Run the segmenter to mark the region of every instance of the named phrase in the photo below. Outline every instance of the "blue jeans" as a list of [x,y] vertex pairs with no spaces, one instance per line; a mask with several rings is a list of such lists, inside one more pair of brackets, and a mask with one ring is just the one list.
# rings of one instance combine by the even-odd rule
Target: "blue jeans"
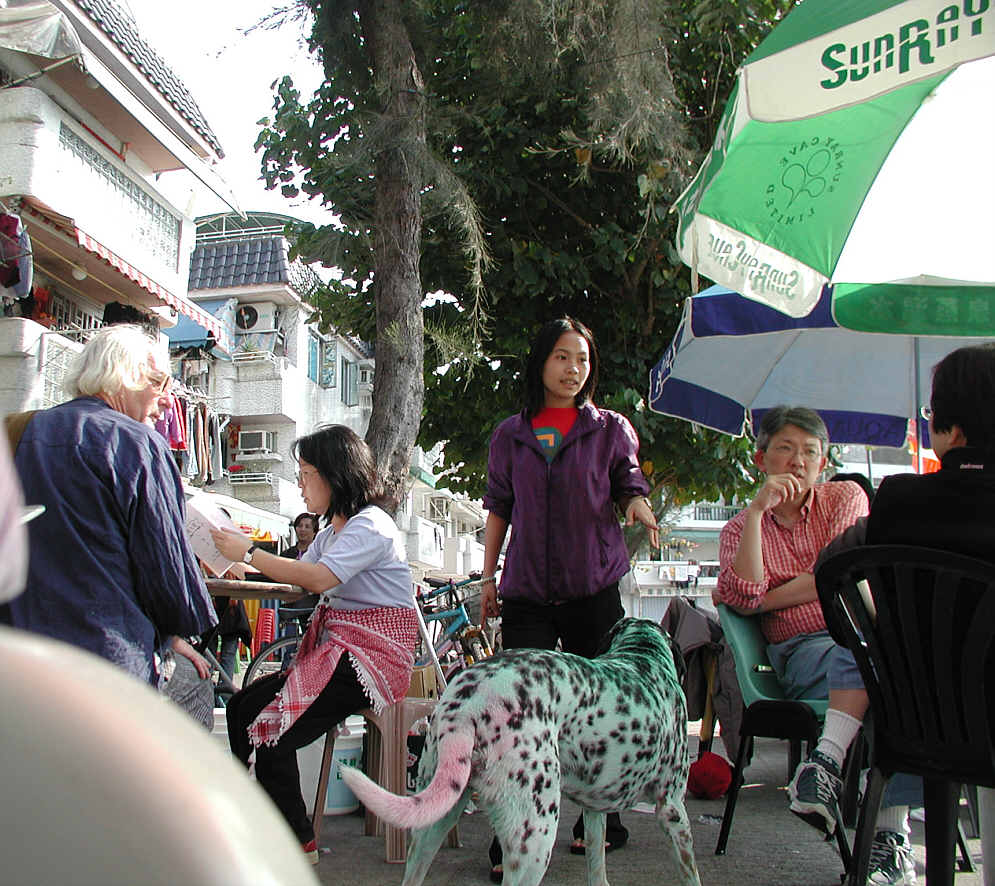
[[[767,649],[769,659],[787,696],[794,699],[811,698],[828,698],[830,689],[863,689],[864,684],[851,651],[834,643],[827,630],[814,633],[797,635],[779,643],[769,645]],[[922,777],[898,772],[888,782],[882,798],[882,807],[922,805]]]

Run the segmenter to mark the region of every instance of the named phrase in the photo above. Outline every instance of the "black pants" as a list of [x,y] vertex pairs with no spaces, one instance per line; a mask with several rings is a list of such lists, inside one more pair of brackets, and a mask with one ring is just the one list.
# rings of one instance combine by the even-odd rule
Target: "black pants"
[[614,583],[590,597],[551,605],[545,605],[511,599],[502,602],[502,643],[504,649],[531,648],[553,650],[560,641],[563,651],[589,658],[596,657],[604,638],[617,621],[625,615],[621,604],[618,583]]
[[[369,706],[370,702],[359,682],[347,653],[343,653],[335,672],[322,692],[274,746],[264,745],[256,748],[255,772],[257,781],[268,793],[303,845],[315,837],[301,792],[296,750],[308,745],[351,715]],[[276,674],[257,680],[231,697],[226,709],[230,746],[234,754],[247,766],[253,749],[247,733],[248,727],[275,696],[285,682],[285,674]]]
[[[563,651],[592,659],[598,654],[603,640],[615,623],[625,615],[617,581],[590,597],[549,605],[539,604],[511,599],[502,601],[502,644],[504,649],[532,648],[553,650],[560,641]],[[628,832],[621,823],[618,813],[609,813],[606,826],[606,842],[620,845],[628,839]],[[576,839],[583,839],[583,822],[582,815],[574,825],[573,834]]]

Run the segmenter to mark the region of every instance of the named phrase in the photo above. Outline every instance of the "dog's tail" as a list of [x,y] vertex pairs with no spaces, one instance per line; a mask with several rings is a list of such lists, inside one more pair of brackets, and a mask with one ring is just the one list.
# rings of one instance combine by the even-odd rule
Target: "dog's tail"
[[471,756],[474,743],[474,730],[470,727],[466,730],[455,730],[439,739],[438,765],[430,783],[420,793],[410,796],[397,796],[382,788],[355,767],[342,766],[340,770],[342,779],[361,802],[379,818],[395,826],[409,828],[423,828],[437,821],[450,810],[462,794],[469,781]]

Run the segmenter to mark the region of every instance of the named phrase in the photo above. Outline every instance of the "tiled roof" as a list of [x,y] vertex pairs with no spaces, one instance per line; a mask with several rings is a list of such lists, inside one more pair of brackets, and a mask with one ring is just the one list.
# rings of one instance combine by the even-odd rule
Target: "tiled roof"
[[229,241],[198,243],[192,255],[188,289],[196,290],[278,283],[287,284],[303,298],[307,298],[318,281],[313,271],[299,262],[289,262],[287,241],[281,236]]
[[145,42],[132,18],[113,0],[72,0],[140,70],[149,81],[207,142],[221,158],[225,155],[221,146],[189,91],[158,54]]

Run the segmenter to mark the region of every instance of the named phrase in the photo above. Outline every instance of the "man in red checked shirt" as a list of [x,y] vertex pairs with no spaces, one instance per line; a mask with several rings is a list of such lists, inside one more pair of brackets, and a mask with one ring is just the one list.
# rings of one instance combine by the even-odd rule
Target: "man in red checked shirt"
[[765,414],[760,425],[754,461],[767,478],[752,502],[725,525],[720,536],[720,572],[714,599],[741,614],[758,616],[768,644],[768,656],[789,698],[827,698],[831,691],[834,708],[848,711],[848,693],[857,687],[836,684],[832,671],[835,645],[826,628],[813,575],[816,559],[822,548],[869,511],[866,493],[854,482],[816,483],[826,465],[829,440],[825,424],[815,411],[802,407],[777,406]]

